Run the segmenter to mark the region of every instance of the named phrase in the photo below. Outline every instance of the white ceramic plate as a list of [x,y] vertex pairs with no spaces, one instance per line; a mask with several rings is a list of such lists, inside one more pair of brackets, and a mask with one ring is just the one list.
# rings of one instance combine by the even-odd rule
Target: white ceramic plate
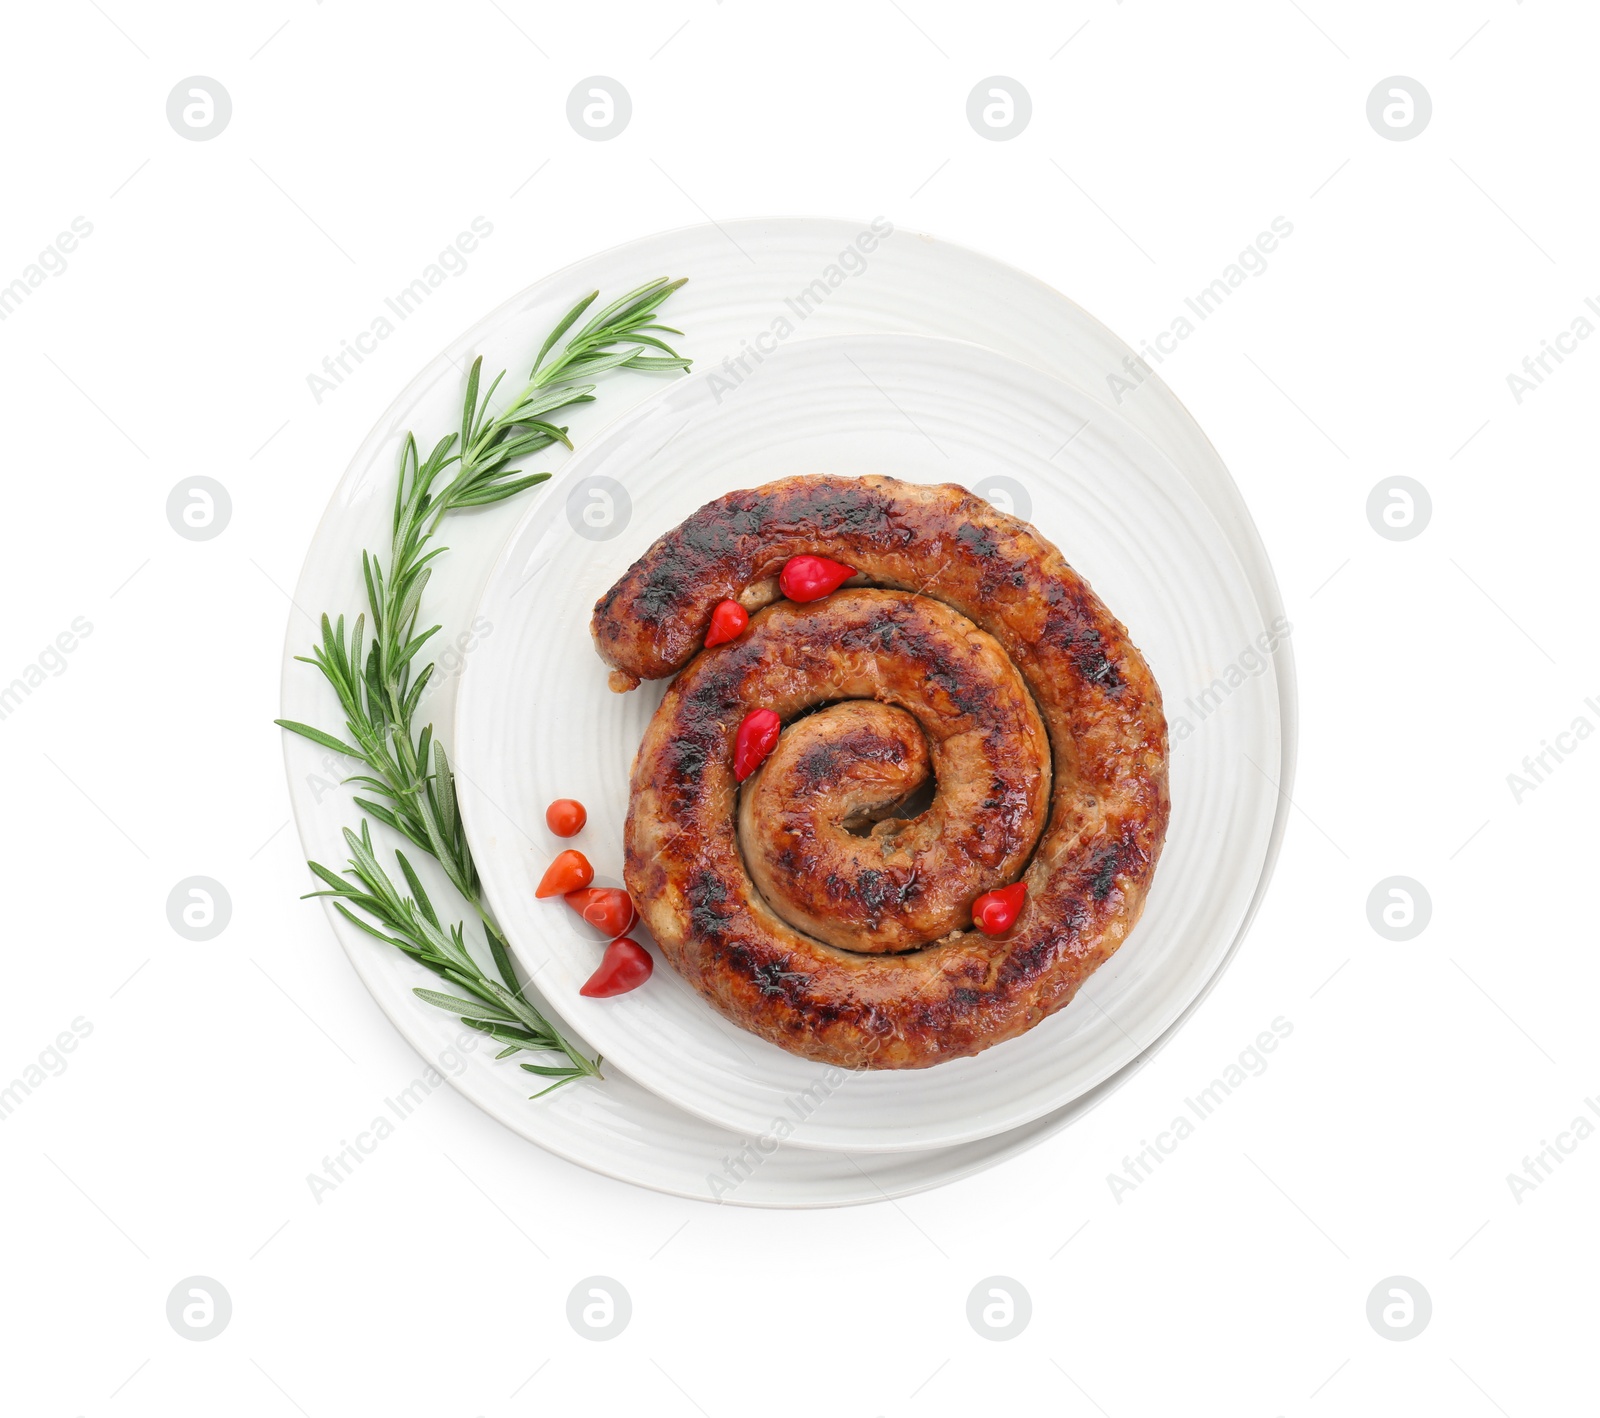
[[[577,293],[597,286],[612,295],[662,274],[687,275],[692,282],[672,298],[672,319],[690,333],[685,346],[703,365],[738,356],[793,311],[788,303],[828,275],[867,228],[841,220],[773,219],[695,227],[643,238],[542,279],[465,332],[405,389],[357,451],[333,496],[308,552],[294,600],[311,612],[360,606],[359,552],[384,545],[396,453],[407,428],[431,435],[458,419],[463,364],[480,352],[492,368],[522,365]],[[903,1195],[972,1174],[1030,1147],[1101,1101],[1155,1051],[1153,1047],[1122,1072],[1070,1105],[1011,1133],[956,1148],[880,1157],[786,1149],[761,1154],[752,1140],[694,1119],[619,1075],[602,1086],[569,1087],[535,1105],[527,1102],[529,1076],[479,1050],[446,1070],[456,1087],[504,1125],[560,1157],[616,1178],[682,1196],[759,1206],[828,1206]],[[988,257],[921,235],[899,232],[882,240],[796,322],[796,337],[897,330],[973,340],[1046,370],[1099,397],[1130,350],[1109,331],[1045,283]],[[1271,568],[1237,488],[1197,425],[1158,378],[1148,377],[1120,412],[1183,471],[1236,549],[1267,621],[1282,610]],[[419,1052],[439,1060],[461,1036],[456,1021],[419,1002],[410,991],[430,977],[395,952],[366,937],[327,910],[329,925],[379,1005]],[[429,603],[456,655],[473,653],[470,623],[487,571],[522,510],[515,502],[452,523],[452,554],[429,588]],[[284,736],[291,802],[305,855],[332,864],[342,860],[341,828],[357,819],[347,791],[332,786],[342,767],[305,740]],[[297,608],[287,628],[282,675],[284,717],[336,725],[337,703],[315,672],[293,660],[310,642],[315,626]],[[661,389],[652,377],[627,374],[608,380],[604,400],[578,413],[572,430],[580,445],[616,415]],[[1291,791],[1295,716],[1291,648],[1282,643],[1275,654],[1283,733],[1281,760],[1261,766]],[[437,727],[451,742],[456,676],[445,673],[431,705]],[[1251,907],[1262,898],[1286,818],[1284,797]],[[754,1168],[739,1163],[740,1154],[762,1158]]]
[[604,881],[618,878],[634,753],[666,682],[614,695],[588,633],[592,605],[653,541],[714,496],[796,473],[887,474],[914,482],[959,481],[1022,510],[1097,590],[1145,653],[1176,719],[1266,634],[1259,607],[1223,532],[1173,465],[1122,420],[1055,378],[969,343],[900,335],[864,335],[784,343],[736,385],[715,367],[671,385],[587,444],[527,512],[490,577],[477,620],[494,628],[465,668],[458,707],[456,763],[463,818],[492,906],[522,964],[561,1013],[614,1065],[669,1102],[720,1126],[755,1136],[788,1125],[790,1145],[865,1153],[947,1147],[1011,1130],[1066,1104],[1118,1071],[1152,1043],[1201,991],[1230,947],[1253,894],[1276,811],[1275,787],[1252,767],[1279,757],[1277,692],[1269,659],[1259,653],[1195,730],[1173,735],[1171,826],[1146,911],[1129,940],[1067,1007],[1026,1034],[976,1056],[917,1071],[857,1071],[836,1087],[837,1071],[786,1052],[729,1024],[668,968],[625,998],[586,1000],[577,991],[598,964],[603,943],[562,903],[532,895],[555,849],[542,817],[552,799],[575,796],[590,810],[581,845]]

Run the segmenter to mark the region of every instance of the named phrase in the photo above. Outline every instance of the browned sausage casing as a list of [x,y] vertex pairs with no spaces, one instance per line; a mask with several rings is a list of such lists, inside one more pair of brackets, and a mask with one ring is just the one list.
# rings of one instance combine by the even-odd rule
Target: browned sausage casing
[[[1166,727],[1157,686],[1123,627],[1036,530],[956,486],[820,476],[786,479],[712,501],[654,544],[596,605],[591,632],[619,690],[681,670],[647,729],[634,766],[626,839],[625,883],[671,965],[730,1020],[794,1053],[843,1067],[916,1068],[970,1055],[1020,1034],[1069,1002],[1083,980],[1119,947],[1141,912],[1169,819]],[[809,552],[855,567],[858,580],[816,603],[771,603],[738,640],[698,654],[714,606],[726,597],[764,604],[785,560]],[[786,724],[777,751],[742,788],[733,779],[733,737],[745,713],[771,707]],[[1029,885],[1024,913],[1007,933],[991,939],[969,928],[972,899],[1022,875]],[[904,822],[882,815],[931,773],[937,784],[932,808]]]

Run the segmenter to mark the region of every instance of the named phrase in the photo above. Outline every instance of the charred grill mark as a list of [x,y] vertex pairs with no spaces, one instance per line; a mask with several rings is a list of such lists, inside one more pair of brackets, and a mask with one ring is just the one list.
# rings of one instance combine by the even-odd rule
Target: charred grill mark
[[740,647],[733,646],[729,653],[717,655],[707,672],[697,678],[685,699],[686,716],[691,724],[700,725],[723,721],[738,703],[744,670],[739,660]]
[[789,495],[778,498],[766,517],[766,531],[785,531],[797,526],[813,528],[820,537],[836,536],[842,533],[854,536],[887,537],[893,533],[892,504],[887,496],[859,484],[841,485],[830,480],[814,479]]
[[789,953],[770,958],[741,943],[733,943],[722,953],[728,965],[740,979],[747,979],[762,997],[781,1002],[778,1008],[787,1014],[781,1028],[791,1033],[807,1028],[830,1025],[848,1014],[870,1016],[870,1011],[852,1010],[830,1001],[818,1001],[809,992],[813,977],[806,972],[789,969],[792,959]]
[[997,535],[993,529],[985,525],[968,523],[959,528],[956,533],[957,539],[975,556],[984,560],[994,559],[999,554],[999,543]]
[[698,785],[709,757],[708,746],[696,736],[684,735],[672,741],[667,747],[664,754],[664,766],[671,780],[688,785]]
[[921,667],[927,681],[934,684],[946,694],[959,714],[975,716],[985,715],[995,701],[995,687],[985,678],[971,673],[971,667],[952,665],[946,657],[947,649],[942,640],[931,633],[917,612],[897,603],[878,611],[863,625],[846,632],[840,641],[848,649],[869,649],[886,656],[892,654]]
[[864,727],[852,730],[835,739],[810,745],[794,758],[794,772],[802,787],[813,791],[838,779],[851,764],[863,761],[903,764],[905,760],[903,746],[899,741],[885,738],[871,728]]
[[1119,853],[1116,847],[1106,849],[1097,857],[1090,883],[1090,890],[1096,902],[1102,902],[1109,896],[1119,869]]
[[891,897],[893,889],[892,879],[883,872],[873,869],[866,869],[859,874],[855,886],[855,896],[874,917],[878,916]]
[[992,688],[981,682],[976,683],[947,666],[937,662],[929,665],[926,671],[926,680],[945,693],[958,713],[965,715],[980,715],[993,699]]
[[958,968],[945,970],[947,977],[953,979],[964,979],[977,983],[984,982],[988,977],[988,966],[984,960],[969,956],[959,963]]
[[737,550],[740,538],[735,528],[735,520],[719,510],[708,515],[703,512],[694,515],[683,524],[680,534],[682,544],[692,556],[685,559],[701,565],[729,556]]
[[992,993],[966,986],[956,986],[940,999],[926,1003],[920,1011],[918,1021],[921,1027],[936,1037],[946,1035],[957,1025],[968,1024],[998,1002]]
[[996,983],[1002,993],[1009,992],[1034,981],[1049,968],[1064,949],[1070,949],[1072,932],[1051,930],[1028,942],[1020,943],[1007,954],[1001,964]]
[[1083,678],[1111,690],[1120,689],[1124,683],[1124,678],[1105,650],[1103,639],[1098,631],[1089,631],[1086,635],[1084,644],[1073,654],[1074,665]]
[[1126,679],[1108,651],[1104,633],[1097,623],[1099,618],[1084,597],[1068,598],[1063,591],[1047,615],[1041,642],[1065,653],[1077,674],[1082,680],[1113,692],[1122,688]]
[[894,647],[901,628],[897,614],[886,608],[875,613],[865,623],[844,629],[839,642],[845,649],[856,652],[885,653]]
[[692,873],[686,893],[690,928],[695,938],[709,945],[715,945],[721,942],[728,915],[723,909],[728,899],[728,890],[720,878],[712,871],[702,868]]
[[786,957],[779,961],[769,961],[755,967],[752,973],[752,978],[761,994],[791,1000],[809,984],[811,977],[803,972],[791,971],[785,968],[791,961]]
[[655,625],[672,612],[681,599],[681,589],[687,578],[680,570],[676,558],[666,558],[646,570],[635,593],[633,610],[645,623]]

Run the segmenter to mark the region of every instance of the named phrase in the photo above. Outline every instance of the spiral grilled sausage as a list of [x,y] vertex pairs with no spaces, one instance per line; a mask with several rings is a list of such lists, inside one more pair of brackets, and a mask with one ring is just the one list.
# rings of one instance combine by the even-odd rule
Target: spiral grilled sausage
[[[590,629],[618,691],[680,671],[647,729],[633,769],[624,880],[671,965],[731,1021],[795,1053],[845,1068],[918,1068],[972,1054],[1022,1033],[1068,1003],[1082,982],[1118,948],[1140,915],[1169,817],[1166,727],[1156,682],[1119,623],[1044,537],[958,486],[822,476],[786,479],[710,502],[652,546],[596,605]],[[806,606],[776,600],[776,575],[792,555],[829,556],[857,570],[847,587]],[[776,751],[742,787],[733,779],[732,738],[746,712],[771,707],[786,725]],[[1022,877],[1029,887],[1022,915],[993,939],[970,929],[972,899]],[[714,606],[730,597],[757,609],[743,637],[698,654]],[[885,814],[932,775],[934,805],[910,820]]]

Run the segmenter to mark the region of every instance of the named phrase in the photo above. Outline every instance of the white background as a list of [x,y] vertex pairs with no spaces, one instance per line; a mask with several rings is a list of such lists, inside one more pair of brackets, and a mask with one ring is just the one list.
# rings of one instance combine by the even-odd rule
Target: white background
[[[94,232],[0,327],[7,491],[0,681],[10,681],[80,615],[94,630],[1,726],[9,900],[0,1082],[15,1076],[79,1016],[93,1033],[2,1122],[5,1241],[0,1402],[18,1415],[687,1413],[956,1414],[1018,1405],[1075,1415],[1591,1412],[1598,1138],[1518,1202],[1505,1179],[1600,1093],[1593,950],[1593,738],[1518,804],[1506,776],[1600,696],[1593,618],[1595,340],[1517,404],[1505,377],[1600,295],[1593,66],[1600,20],[1580,3],[1074,0],[1048,7],[905,0],[622,4],[68,3],[6,8],[4,284],[78,215]],[[1157,333],[1277,215],[1295,232],[1161,371],[1228,460],[1273,554],[1294,627],[1304,714],[1296,809],[1273,890],[1233,968],[1181,1035],[1105,1106],[1016,1162],[904,1203],[816,1213],[761,1213],[664,1198],[589,1175],[514,1138],[446,1089],[320,1206],[305,1181],[419,1066],[363,990],[305,890],[272,720],[289,587],[338,471],[397,389],[460,329],[547,270],[641,232],[765,212],[887,217],[1006,257],[1067,292],[1132,342]],[[477,214],[495,225],[468,265],[321,404],[305,379]],[[1115,1199],[1106,1178],[1279,1015],[1294,1031],[1269,1062],[1132,1194]],[[588,143],[565,120],[566,93],[593,73],[620,79],[635,109],[620,139]],[[633,1323],[608,1344],[580,1339],[564,1317],[572,1284],[601,1273],[628,1287]],[[167,491],[201,473],[229,488],[233,521],[214,542],[183,541],[165,521]],[[179,938],[164,913],[173,883],[199,873],[226,883],[234,918],[209,944]],[[1430,489],[1434,518],[1414,541],[1384,541],[1366,523],[1368,490],[1402,472]],[[964,115],[972,85],[1001,73],[1032,93],[1032,124],[1011,142],[984,141]],[[989,1343],[964,1317],[974,1282],[998,1273],[1027,1287],[1034,1317],[1018,1339]],[[221,81],[235,111],[219,138],[188,143],[166,121],[167,92],[194,73]],[[1421,137],[1391,143],[1367,124],[1367,93],[1391,74],[1420,79],[1435,108]],[[1394,873],[1425,884],[1434,914],[1421,937],[1394,944],[1368,926],[1367,893]],[[228,1289],[234,1317],[214,1341],[187,1342],[166,1321],[168,1291],[198,1273]],[[1393,1343],[1367,1323],[1367,1294],[1386,1276],[1413,1276],[1433,1298],[1427,1331]]]

